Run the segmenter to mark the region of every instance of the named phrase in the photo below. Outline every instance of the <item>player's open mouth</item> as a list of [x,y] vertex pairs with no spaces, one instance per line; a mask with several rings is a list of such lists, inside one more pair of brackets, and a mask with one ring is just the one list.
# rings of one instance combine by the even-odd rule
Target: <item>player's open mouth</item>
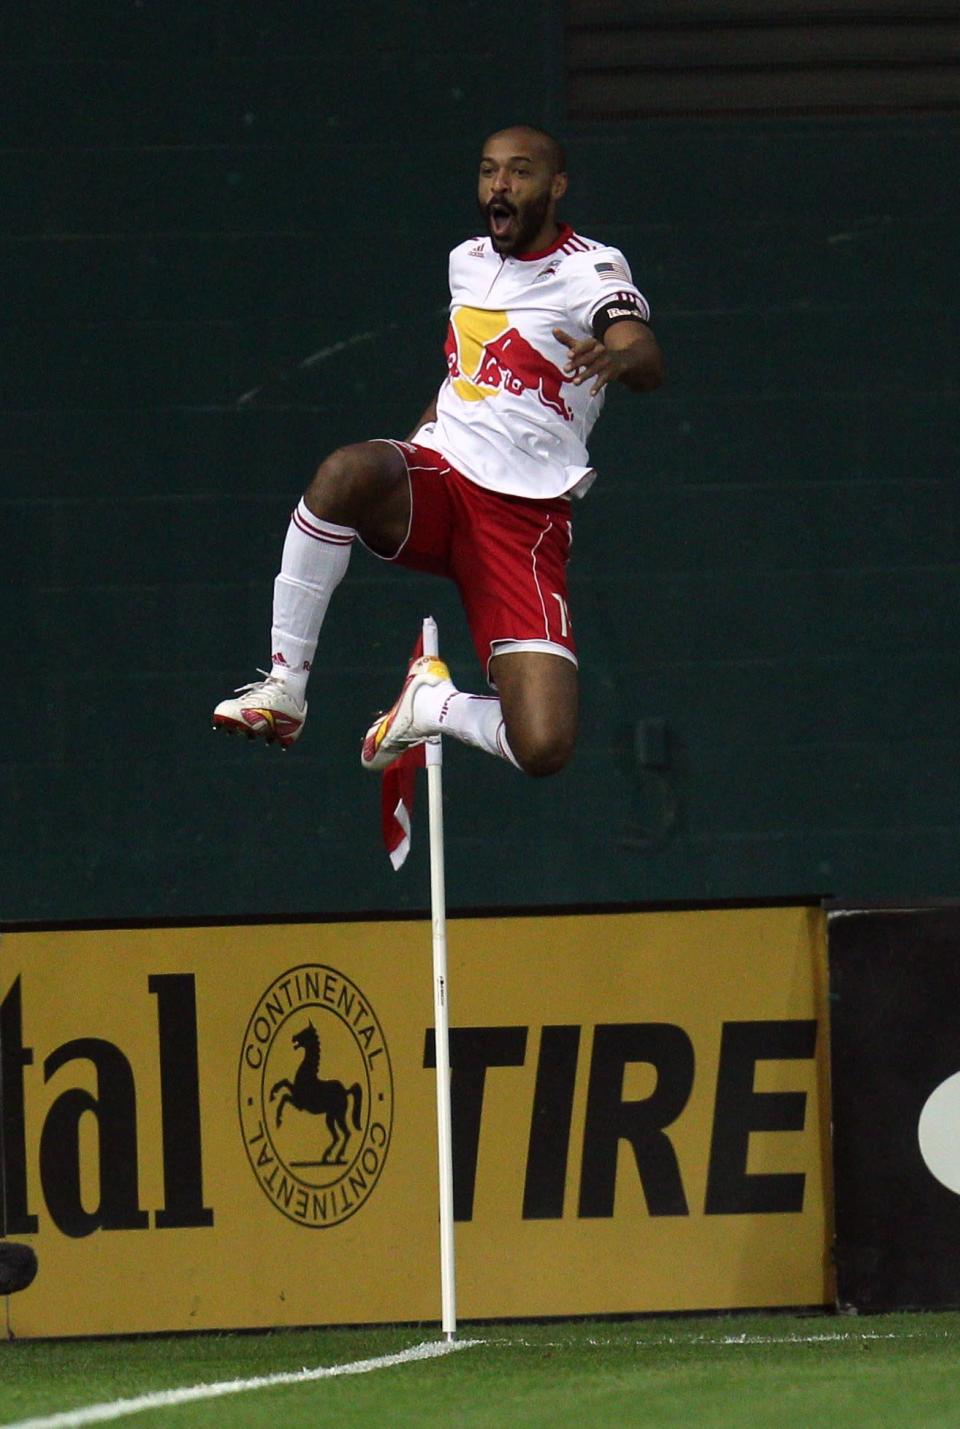
[[487,213],[491,232],[495,239],[503,240],[509,236],[515,219],[515,211],[504,203],[495,202],[488,205]]

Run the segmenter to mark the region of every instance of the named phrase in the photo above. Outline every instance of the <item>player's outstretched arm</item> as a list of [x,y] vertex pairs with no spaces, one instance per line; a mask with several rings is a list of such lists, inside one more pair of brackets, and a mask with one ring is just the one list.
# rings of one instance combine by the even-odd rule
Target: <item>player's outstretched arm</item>
[[592,337],[578,340],[561,329],[554,329],[554,336],[567,347],[569,354],[564,370],[571,375],[576,386],[592,379],[591,395],[595,394],[611,381],[617,381],[633,392],[653,391],[664,381],[664,365],[661,351],[652,330],[647,324],[626,319],[609,326],[602,341]]

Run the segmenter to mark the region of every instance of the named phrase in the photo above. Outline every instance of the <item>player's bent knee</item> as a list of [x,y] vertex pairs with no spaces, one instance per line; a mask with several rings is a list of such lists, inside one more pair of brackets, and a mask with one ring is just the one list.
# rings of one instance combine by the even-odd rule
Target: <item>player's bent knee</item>
[[368,489],[376,484],[377,478],[376,466],[363,454],[363,448],[348,446],[337,449],[328,455],[320,465],[306,493],[308,506],[312,495],[324,499],[335,493],[351,494],[359,488]]
[[318,469],[304,496],[307,507],[318,517],[356,525],[363,513],[387,497],[404,478],[405,469],[391,447],[386,444],[363,443],[339,448],[326,457]]
[[570,760],[574,748],[575,738],[559,734],[553,734],[518,742],[519,748],[511,740],[511,747],[521,769],[526,774],[535,778],[549,777],[560,772]]

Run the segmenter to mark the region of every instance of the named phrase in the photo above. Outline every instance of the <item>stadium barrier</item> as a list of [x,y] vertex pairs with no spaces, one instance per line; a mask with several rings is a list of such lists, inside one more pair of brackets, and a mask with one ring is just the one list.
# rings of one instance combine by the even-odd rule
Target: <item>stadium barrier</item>
[[850,1311],[960,1308],[960,1282],[956,1253],[960,1235],[960,905],[948,904],[904,908],[837,904],[828,907],[836,1214],[837,1295],[839,1308]]
[[[9,1328],[18,1336],[57,1336],[288,1325],[437,1321],[439,1314],[437,1179],[429,921],[410,920],[7,931],[0,947],[4,1234],[35,1246],[41,1267],[33,1286],[8,1301]],[[457,1269],[463,1319],[820,1305],[832,1302],[825,916],[817,906],[797,905],[451,918],[449,941]]]

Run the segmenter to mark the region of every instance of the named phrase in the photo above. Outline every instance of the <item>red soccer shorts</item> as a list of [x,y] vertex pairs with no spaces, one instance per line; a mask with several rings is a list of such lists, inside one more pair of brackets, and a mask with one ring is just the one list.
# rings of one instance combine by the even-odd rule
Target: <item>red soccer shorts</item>
[[391,441],[406,461],[411,487],[411,523],[406,539],[396,555],[386,558],[410,569],[449,577],[457,584],[481,667],[488,673],[491,656],[516,649],[548,651],[578,663],[567,599],[566,569],[572,538],[570,502],[565,497],[539,501],[495,492],[470,482],[438,452],[409,442]]

